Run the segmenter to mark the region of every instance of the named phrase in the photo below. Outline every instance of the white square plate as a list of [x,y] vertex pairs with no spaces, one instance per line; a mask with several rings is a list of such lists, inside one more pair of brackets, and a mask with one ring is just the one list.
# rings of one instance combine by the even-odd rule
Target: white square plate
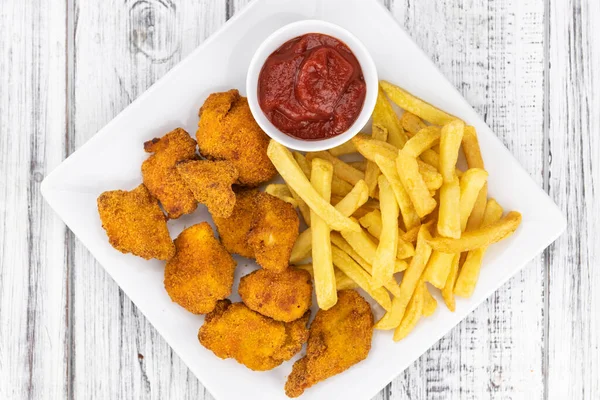
[[[196,129],[198,109],[210,93],[237,87],[243,92],[247,68],[254,51],[265,37],[281,26],[302,19],[324,19],[352,31],[367,47],[375,60],[380,78],[391,81],[476,127],[487,169],[490,173],[489,192],[507,210],[519,210],[523,215],[522,225],[511,238],[489,249],[477,288],[470,300],[457,299],[456,313],[439,306],[434,316],[421,321],[413,332],[404,341],[393,343],[390,332],[375,332],[370,357],[347,371],[315,386],[304,393],[304,399],[368,399],[373,396],[562,233],[566,223],[562,214],[547,196],[533,181],[465,100],[376,0],[255,0],[125,110],[48,176],[42,184],[42,193],[48,202],[207,388],[218,399],[285,399],[283,387],[291,368],[291,361],[269,372],[253,372],[232,360],[221,360],[198,343],[197,333],[204,317],[190,314],[171,301],[163,286],[163,263],[121,254],[110,246],[97,214],[96,199],[104,190],[133,189],[141,182],[140,165],[147,156],[143,150],[143,142],[159,136],[180,125],[193,135]],[[168,223],[173,237],[185,227],[211,218],[202,206],[196,213]],[[252,262],[239,258],[237,278],[255,268]],[[394,43],[393,52],[387,46],[391,37]]]

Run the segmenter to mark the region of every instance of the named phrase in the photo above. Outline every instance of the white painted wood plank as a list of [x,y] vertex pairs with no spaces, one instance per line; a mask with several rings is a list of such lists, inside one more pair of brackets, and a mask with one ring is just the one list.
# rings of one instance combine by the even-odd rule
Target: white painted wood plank
[[[80,146],[221,25],[225,22],[225,2],[188,0],[168,1],[159,0],[129,1],[112,0],[100,2],[80,1],[76,0],[72,12],[77,22],[70,35],[75,38],[74,57],[70,65],[74,87],[71,114],[72,123],[70,135],[75,147]],[[212,398],[165,342],[80,243],[75,240],[73,259],[73,322],[74,348],[73,393],[76,398],[208,399]]]
[[0,254],[0,377],[0,399],[30,398],[66,398],[68,385],[66,360],[68,356],[65,283],[66,273],[64,246],[66,228],[41,198],[40,183],[46,173],[59,164],[64,155],[65,99],[65,0],[51,3],[28,1],[0,1],[0,241],[2,248]]
[[[392,0],[390,6],[395,17],[481,115],[537,182],[542,187],[545,157],[543,140],[544,88],[544,2],[540,0],[483,2],[475,0],[423,2],[404,0]],[[543,276],[544,266],[542,257],[537,257],[518,275],[512,279],[393,382],[385,398],[395,399],[424,398],[430,399],[543,398],[543,377],[544,297]]]
[[593,0],[552,1],[549,16],[549,141],[551,160],[549,171],[551,195],[566,215],[568,223],[566,232],[549,251],[549,336],[547,390],[549,399],[600,399],[600,295],[598,289],[600,285],[600,199],[598,191],[600,183],[600,60],[600,2]]

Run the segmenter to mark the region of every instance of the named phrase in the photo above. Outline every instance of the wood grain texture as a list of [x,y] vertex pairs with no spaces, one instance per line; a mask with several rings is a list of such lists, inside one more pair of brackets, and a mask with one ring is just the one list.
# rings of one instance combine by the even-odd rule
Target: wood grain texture
[[59,164],[64,156],[64,143],[62,139],[65,123],[65,7],[63,1],[42,4],[32,1],[1,1],[0,7],[0,242],[2,246],[0,256],[0,377],[0,399],[32,398],[65,398],[67,391],[67,339],[65,278],[67,274],[64,251],[65,227],[43,200],[40,191],[40,183],[47,172]]
[[568,221],[567,231],[548,251],[549,266],[548,355],[547,393],[549,399],[600,399],[600,295],[598,289],[600,285],[600,199],[598,190],[600,182],[600,59],[600,2],[580,0],[551,1],[549,17],[549,69],[548,73],[549,113],[549,147],[551,155],[549,169],[549,191],[554,200],[565,213]]

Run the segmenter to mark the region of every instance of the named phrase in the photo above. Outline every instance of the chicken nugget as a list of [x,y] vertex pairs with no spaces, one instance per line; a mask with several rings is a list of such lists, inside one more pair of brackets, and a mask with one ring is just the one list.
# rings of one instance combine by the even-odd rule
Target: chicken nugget
[[164,273],[164,285],[171,299],[187,310],[195,314],[204,314],[213,310],[218,300],[223,299],[230,295],[232,288],[236,263],[231,256],[213,235],[212,229],[206,221],[187,228],[181,232],[175,240],[176,253],[172,259],[167,262]]
[[198,202],[206,205],[212,216],[227,218],[232,214],[236,199],[235,194],[231,187],[237,180],[239,174],[234,165],[228,161],[193,160],[180,163],[177,166],[177,170]]
[[237,193],[235,205],[231,214],[228,218],[224,218],[213,216],[213,219],[217,228],[221,241],[227,250],[231,253],[238,254],[244,257],[250,258],[254,258],[254,251],[249,245],[247,239],[247,235],[250,230],[254,217],[254,213],[258,197],[258,190],[244,190]]
[[142,163],[142,174],[144,183],[152,195],[158,199],[167,213],[168,217],[172,219],[178,218],[182,215],[192,213],[197,207],[196,198],[176,171],[176,164],[181,161],[196,159],[196,143],[185,130],[178,128],[163,136],[144,143],[144,150],[149,153],[155,153]]
[[102,193],[97,200],[98,209],[102,225],[108,236],[110,244],[116,249],[124,253],[131,253],[146,259],[156,258],[162,260],[169,260],[175,253],[175,247],[167,229],[166,218],[157,201],[142,183],[132,191],[115,190]]
[[311,306],[312,296],[312,281],[310,273],[301,269],[291,267],[280,273],[259,269],[241,278],[238,290],[242,300],[246,306],[253,310],[278,321],[290,322],[302,317]]
[[198,333],[198,338],[201,344],[222,359],[233,358],[250,369],[257,371],[269,370],[292,358],[301,348],[308,338],[308,330],[306,326],[310,315],[310,311],[306,312],[302,318],[290,323],[275,321],[256,312],[251,310],[242,303],[232,303],[228,300],[220,300],[212,312],[206,316],[205,321]]
[[201,154],[206,158],[214,160],[227,160],[232,162],[239,171],[239,185],[254,187],[273,178],[277,172],[266,153],[269,139],[253,118],[246,98],[240,96],[238,90],[233,89],[227,92],[213,93],[206,100],[199,112],[200,119],[196,136]]
[[254,251],[255,257],[258,264],[265,269],[277,272],[281,272],[288,268],[289,260],[293,246],[299,234],[299,218],[295,210],[292,205],[269,194],[260,192],[256,204],[255,216],[249,233],[247,237],[249,245]]
[[295,363],[285,385],[285,392],[290,397],[298,397],[308,388],[319,382],[344,371],[366,358],[370,350],[374,323],[374,319],[369,305],[355,290],[344,290],[338,292],[338,300],[335,306],[327,310],[319,310],[314,320],[311,324],[306,355]]

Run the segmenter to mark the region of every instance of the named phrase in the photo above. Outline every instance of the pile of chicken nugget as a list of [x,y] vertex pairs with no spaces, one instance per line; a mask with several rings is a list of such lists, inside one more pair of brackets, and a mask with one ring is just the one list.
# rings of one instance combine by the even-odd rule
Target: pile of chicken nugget
[[[306,388],[345,370],[365,358],[370,350],[374,321],[370,305],[353,289],[339,290],[337,304],[327,310],[319,310],[308,329],[313,286],[310,270],[289,266],[290,256],[299,233],[300,222],[294,198],[260,191],[257,187],[273,179],[278,173],[266,154],[269,139],[253,119],[246,99],[235,90],[226,92],[210,94],[199,112],[199,122],[195,140],[183,129],[179,128],[144,144],[144,150],[151,155],[141,166],[143,183],[131,191],[115,190],[102,193],[97,200],[100,217],[110,243],[117,250],[148,259],[165,260],[164,286],[172,300],[191,313],[207,315],[197,335],[200,343],[222,359],[233,358],[250,369],[258,371],[270,370],[291,359],[307,342],[306,355],[295,363],[285,385],[286,395],[297,398]],[[211,214],[218,232],[218,239],[208,223],[204,222],[186,228],[172,241],[166,222],[194,212],[199,204],[205,205]],[[232,293],[236,263],[231,254],[256,260],[261,268],[243,277],[237,289],[243,302],[233,303],[226,298]]]

